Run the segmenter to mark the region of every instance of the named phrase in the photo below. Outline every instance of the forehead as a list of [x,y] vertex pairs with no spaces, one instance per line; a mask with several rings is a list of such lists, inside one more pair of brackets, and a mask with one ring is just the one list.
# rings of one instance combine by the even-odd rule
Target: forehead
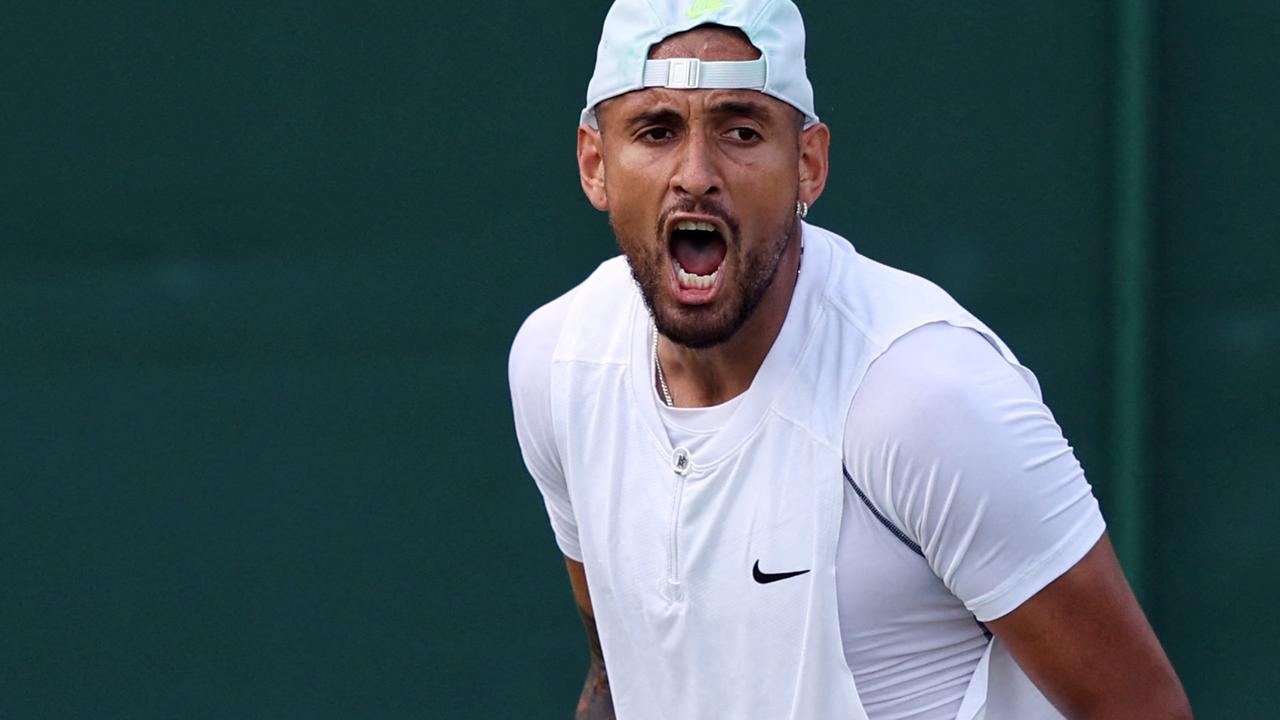
[[680,115],[687,115],[697,109],[707,112],[727,112],[735,115],[744,108],[751,108],[765,122],[784,122],[793,115],[794,111],[789,105],[756,90],[738,89],[710,89],[692,90],[657,88],[648,88],[627,93],[604,102],[600,106],[603,114],[618,122],[627,122],[632,118],[656,111],[668,110]]
[[[660,109],[670,109],[680,113],[695,105],[709,108],[727,104],[763,106],[767,117],[781,119],[789,116],[790,106],[759,91],[747,89],[723,89],[677,90],[658,87],[633,91],[603,102],[600,110],[608,109],[607,114],[624,118]],[[694,58],[706,61],[736,61],[757,59],[762,55],[741,30],[715,25],[706,25],[670,36],[652,46],[649,52],[649,59]]]

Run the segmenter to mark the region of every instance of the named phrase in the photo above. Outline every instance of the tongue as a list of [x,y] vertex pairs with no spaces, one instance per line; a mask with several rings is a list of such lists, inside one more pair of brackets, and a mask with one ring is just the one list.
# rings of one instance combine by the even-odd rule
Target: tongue
[[718,234],[707,232],[695,232],[679,231],[673,234],[672,247],[673,255],[682,268],[689,273],[702,276],[709,275],[717,270],[723,261],[727,251],[724,241]]

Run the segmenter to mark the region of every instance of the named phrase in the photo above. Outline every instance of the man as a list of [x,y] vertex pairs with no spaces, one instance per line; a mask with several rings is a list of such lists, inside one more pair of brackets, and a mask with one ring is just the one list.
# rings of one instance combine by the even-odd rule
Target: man
[[802,221],[827,178],[829,129],[818,121],[804,64],[802,21],[790,0],[618,0],[608,14],[577,137],[582,190],[609,219],[624,256],[606,262],[581,285],[529,316],[514,343],[509,369],[517,430],[526,463],[540,488],[588,631],[593,661],[578,709],[578,718],[795,718],[1178,718],[1190,715],[1180,684],[1123,579],[1088,483],[1041,398],[1034,378],[991,331],[932,284],[860,257],[842,238]]

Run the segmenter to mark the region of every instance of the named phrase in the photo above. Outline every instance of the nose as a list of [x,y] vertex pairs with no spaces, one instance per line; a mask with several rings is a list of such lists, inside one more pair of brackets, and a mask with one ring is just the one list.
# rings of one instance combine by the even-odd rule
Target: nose
[[715,155],[715,146],[700,133],[695,132],[686,136],[678,155],[678,164],[671,178],[670,187],[679,196],[690,196],[695,202],[720,192],[722,181]]

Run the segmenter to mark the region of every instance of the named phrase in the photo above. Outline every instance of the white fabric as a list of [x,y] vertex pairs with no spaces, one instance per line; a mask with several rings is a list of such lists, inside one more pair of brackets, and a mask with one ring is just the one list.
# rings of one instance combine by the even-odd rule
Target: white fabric
[[[988,620],[1003,616],[1075,564],[1094,544],[1104,528],[1099,509],[1080,467],[1048,409],[1037,398],[1035,389],[978,332],[938,322],[910,331],[870,366],[856,396],[844,428],[844,457],[875,506],[925,549],[924,559],[887,531],[847,483],[836,560],[840,622],[845,658],[854,675],[864,707],[872,720],[946,720],[956,717],[964,693],[988,641],[976,619]],[[660,408],[672,444],[698,453],[700,446],[726,424],[737,399],[710,408]],[[950,495],[948,504],[926,500]],[[946,477],[955,487],[941,486]]]
[[[798,363],[836,381],[860,375],[859,364],[870,366],[861,385],[850,383],[852,405],[824,412],[816,400],[840,396],[820,382],[790,387],[789,402],[773,400],[770,415],[780,421],[771,437],[756,436],[752,443],[775,442],[782,466],[777,474],[793,477],[810,472],[796,466],[805,444],[830,424],[833,501],[841,509],[833,527],[831,592],[838,595],[835,649],[850,669],[862,704],[873,718],[952,718],[967,692],[967,717],[983,716],[988,662],[999,668],[1010,697],[1025,691],[1025,677],[988,643],[972,613],[986,620],[1006,613],[1074,564],[1103,532],[1096,505],[1070,450],[1039,398],[1033,379],[986,329],[925,282],[859,258],[840,239],[806,225],[806,264],[796,298],[824,308],[828,329],[814,337],[843,336],[867,345],[861,352],[832,354],[839,362]],[[559,457],[571,439],[557,436],[550,382],[553,362],[579,364],[559,348],[576,292],[535,311],[520,331],[511,356],[511,379],[518,436],[527,463],[544,496],[561,551],[586,564],[596,606],[637,578],[619,577],[615,545],[624,513],[617,495],[598,512],[582,511],[596,484],[627,469],[604,469],[586,490],[575,491]],[[715,452],[719,426],[732,425],[747,395],[761,395],[761,379],[727,408],[662,410],[653,390],[646,315],[613,320],[612,326],[644,325],[626,330],[628,350],[598,363],[622,378],[628,365],[642,364],[640,382],[666,449],[684,445],[697,460]],[[916,555],[879,523],[838,473],[841,459],[879,509],[924,548],[925,558]],[[623,628],[605,648],[617,701],[628,680],[621,637],[637,640],[625,617],[609,619]],[[766,366],[780,356],[796,360],[806,332],[797,330],[795,303]],[[600,515],[615,515],[602,537],[594,575],[589,550],[578,537],[581,523],[596,524]],[[711,548],[735,536],[733,526],[720,516],[718,529],[703,542]],[[635,295],[624,265],[620,265],[614,294]],[[656,492],[657,518],[671,517],[671,496]],[[644,428],[610,431],[614,442],[630,443]],[[813,287],[824,272],[808,272],[831,264],[828,287]],[[591,403],[592,422],[616,421]],[[825,667],[824,693],[841,697]],[[641,439],[641,447],[621,454],[652,452],[653,439]],[[774,568],[762,559],[764,571],[807,566],[801,561]],[[738,599],[763,588],[725,590]],[[698,627],[690,615],[675,614],[686,628]],[[742,717],[826,717],[817,715],[763,714]],[[895,298],[911,320],[893,317]],[[787,406],[828,418],[807,419]],[[813,583],[810,596],[826,592],[820,581]],[[832,252],[825,264],[815,247]],[[1045,709],[1031,687],[1031,704]]]
[[[1050,411],[1040,400],[1039,392],[979,334],[946,325],[928,325],[898,340],[869,370],[850,410],[844,444],[845,465],[876,508],[923,549],[928,568],[977,620],[986,622],[1007,614],[1077,562],[1099,539],[1105,527],[1090,485]],[[886,601],[909,602],[904,595]]]
[[[662,78],[668,78],[666,61],[648,61],[649,48],[669,36],[709,23],[741,29],[762,55],[765,71],[761,74],[754,71],[742,74],[728,63],[704,63],[704,71],[729,73],[713,84],[701,87],[735,87],[758,90],[791,105],[804,114],[806,127],[817,123],[812,87],[808,79],[804,60],[805,30],[799,10],[791,0],[617,0],[610,8],[604,21],[594,72],[589,82],[585,107],[580,115],[579,124],[596,127],[594,109],[601,101],[643,88],[656,80],[646,66],[662,65]],[[721,65],[726,67],[713,69],[707,65]]]
[[[823,416],[793,421],[801,407],[813,407],[818,392],[851,398],[857,374],[816,384],[799,377],[829,366],[819,356],[806,356],[804,338],[835,333],[842,320],[824,310],[826,283],[822,272],[801,281],[783,329],[725,429],[711,437],[696,456],[669,444],[654,398],[649,317],[623,259],[603,264],[575,293],[553,352],[549,378],[551,423],[610,680],[613,705],[620,719],[730,717],[743,720],[865,719],[840,643],[834,562],[841,507],[839,422]],[[806,260],[834,271],[834,241],[806,251]],[[753,565],[758,562],[763,573],[806,571],[776,584],[753,580]],[[785,385],[800,392],[782,394]]]
[[1101,514],[1077,460],[1035,388],[978,333],[944,324],[921,327],[898,340],[871,366],[851,408],[845,430],[844,455],[848,471],[877,510],[923,549],[922,558],[889,532],[848,486],[837,566],[843,645],[871,718],[954,718],[987,643],[978,622],[1006,615],[1076,563],[1094,545],[1105,529]]
[[663,87],[675,89],[764,89],[768,66],[763,58],[747,61],[705,61],[695,58],[672,58],[657,60],[648,60],[645,65],[643,87]]

